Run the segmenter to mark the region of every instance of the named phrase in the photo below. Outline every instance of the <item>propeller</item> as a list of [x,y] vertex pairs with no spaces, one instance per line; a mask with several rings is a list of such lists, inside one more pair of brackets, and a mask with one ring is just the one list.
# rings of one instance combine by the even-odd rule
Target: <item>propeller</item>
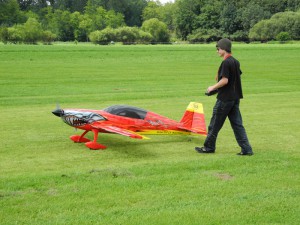
[[65,112],[61,109],[60,108],[59,103],[56,104],[56,109],[53,111],[52,112],[53,114],[59,117],[61,117],[64,113]]

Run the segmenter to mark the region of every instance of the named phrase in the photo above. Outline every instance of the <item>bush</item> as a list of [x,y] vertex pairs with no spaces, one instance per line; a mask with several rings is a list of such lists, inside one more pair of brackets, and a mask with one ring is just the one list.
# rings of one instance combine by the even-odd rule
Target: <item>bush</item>
[[8,35],[7,38],[7,42],[16,44],[21,43],[22,43],[24,39],[24,35],[23,28],[22,26],[13,26],[15,27],[11,27],[7,28]]
[[287,32],[280,32],[280,33],[276,35],[276,40],[281,42],[281,43],[285,42],[292,39],[291,38],[291,37],[289,33]]
[[250,30],[249,34],[249,38],[252,40],[266,41],[273,40],[277,39],[277,35],[281,33],[288,33],[290,37],[290,39],[299,40],[300,38],[300,12],[290,12],[286,11],[288,12],[283,12],[275,14],[268,20],[263,20],[254,25]]
[[11,43],[15,44],[22,43],[35,44],[39,41],[41,41],[46,44],[49,44],[55,40],[56,36],[56,35],[49,31],[43,31],[41,27],[40,23],[38,23],[36,19],[30,17],[24,25],[16,25],[12,27],[4,27],[0,28],[0,40],[4,42],[5,44],[7,43]]
[[142,43],[146,44],[152,42],[153,38],[151,34],[147,32],[145,32],[136,27],[121,27],[116,29],[108,28],[105,29],[100,31],[95,31],[90,33],[89,38],[90,39],[92,43],[96,44],[107,45],[112,42],[121,42],[125,45],[138,43]]
[[89,35],[89,39],[90,39],[92,43],[97,44],[104,45],[108,45],[110,42],[115,41],[116,37],[116,33],[114,29],[110,28],[105,28],[105,29],[100,31],[98,30],[90,33]]
[[121,42],[126,45],[135,44],[137,39],[138,39],[138,28],[128,27],[121,27],[117,29],[116,30],[116,40],[119,42]]
[[217,41],[222,38],[223,34],[222,32],[216,29],[197,29],[191,34],[187,36],[187,40],[191,43],[208,43]]
[[6,27],[0,27],[0,41],[1,41],[5,44],[7,44],[8,40],[8,28]]
[[26,43],[35,44],[40,40],[41,40],[41,36],[43,31],[42,32],[41,24],[34,18],[29,18],[25,24],[23,26],[24,37],[23,41]]
[[150,33],[140,30],[138,30],[138,37],[137,41],[138,43],[147,44],[151,43],[152,39],[153,41],[153,37]]
[[43,31],[41,35],[41,40],[43,43],[44,44],[48,44],[48,45],[52,43],[56,38],[57,36],[50,31]]
[[170,35],[166,24],[160,21],[156,18],[151,18],[153,19],[146,20],[142,25],[142,30],[151,34],[153,38],[152,41],[153,43],[158,42],[160,42],[165,43],[170,41]]
[[117,29],[116,30],[116,40],[126,45],[131,44],[141,43],[146,44],[151,42],[153,38],[151,34],[147,32],[145,32],[136,27],[121,27]]
[[249,42],[248,32],[244,31],[238,31],[234,33],[235,34],[230,35],[230,39],[233,41],[244,42]]

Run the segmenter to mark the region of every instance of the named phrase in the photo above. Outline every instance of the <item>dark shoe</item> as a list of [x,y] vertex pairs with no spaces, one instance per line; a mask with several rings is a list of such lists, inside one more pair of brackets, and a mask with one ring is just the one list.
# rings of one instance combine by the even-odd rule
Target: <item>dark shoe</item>
[[251,156],[255,153],[251,152],[241,152],[236,154],[239,156]]
[[204,147],[195,147],[195,150],[199,153],[213,153],[216,152],[212,150],[208,150]]

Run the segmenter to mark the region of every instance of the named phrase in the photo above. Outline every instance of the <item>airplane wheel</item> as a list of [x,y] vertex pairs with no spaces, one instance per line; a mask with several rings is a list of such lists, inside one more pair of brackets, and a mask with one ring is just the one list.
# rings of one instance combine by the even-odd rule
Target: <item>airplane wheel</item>
[[86,142],[85,144],[89,149],[94,150],[103,150],[107,148],[107,147],[96,142]]

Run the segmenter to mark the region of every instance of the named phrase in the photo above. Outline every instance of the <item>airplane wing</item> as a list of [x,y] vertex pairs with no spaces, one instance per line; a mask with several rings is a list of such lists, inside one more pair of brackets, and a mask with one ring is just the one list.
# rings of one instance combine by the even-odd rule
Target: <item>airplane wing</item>
[[93,124],[92,127],[98,129],[106,131],[110,133],[114,133],[119,134],[125,136],[127,136],[131,138],[142,139],[150,139],[144,136],[129,130],[123,129],[115,126],[102,124]]

